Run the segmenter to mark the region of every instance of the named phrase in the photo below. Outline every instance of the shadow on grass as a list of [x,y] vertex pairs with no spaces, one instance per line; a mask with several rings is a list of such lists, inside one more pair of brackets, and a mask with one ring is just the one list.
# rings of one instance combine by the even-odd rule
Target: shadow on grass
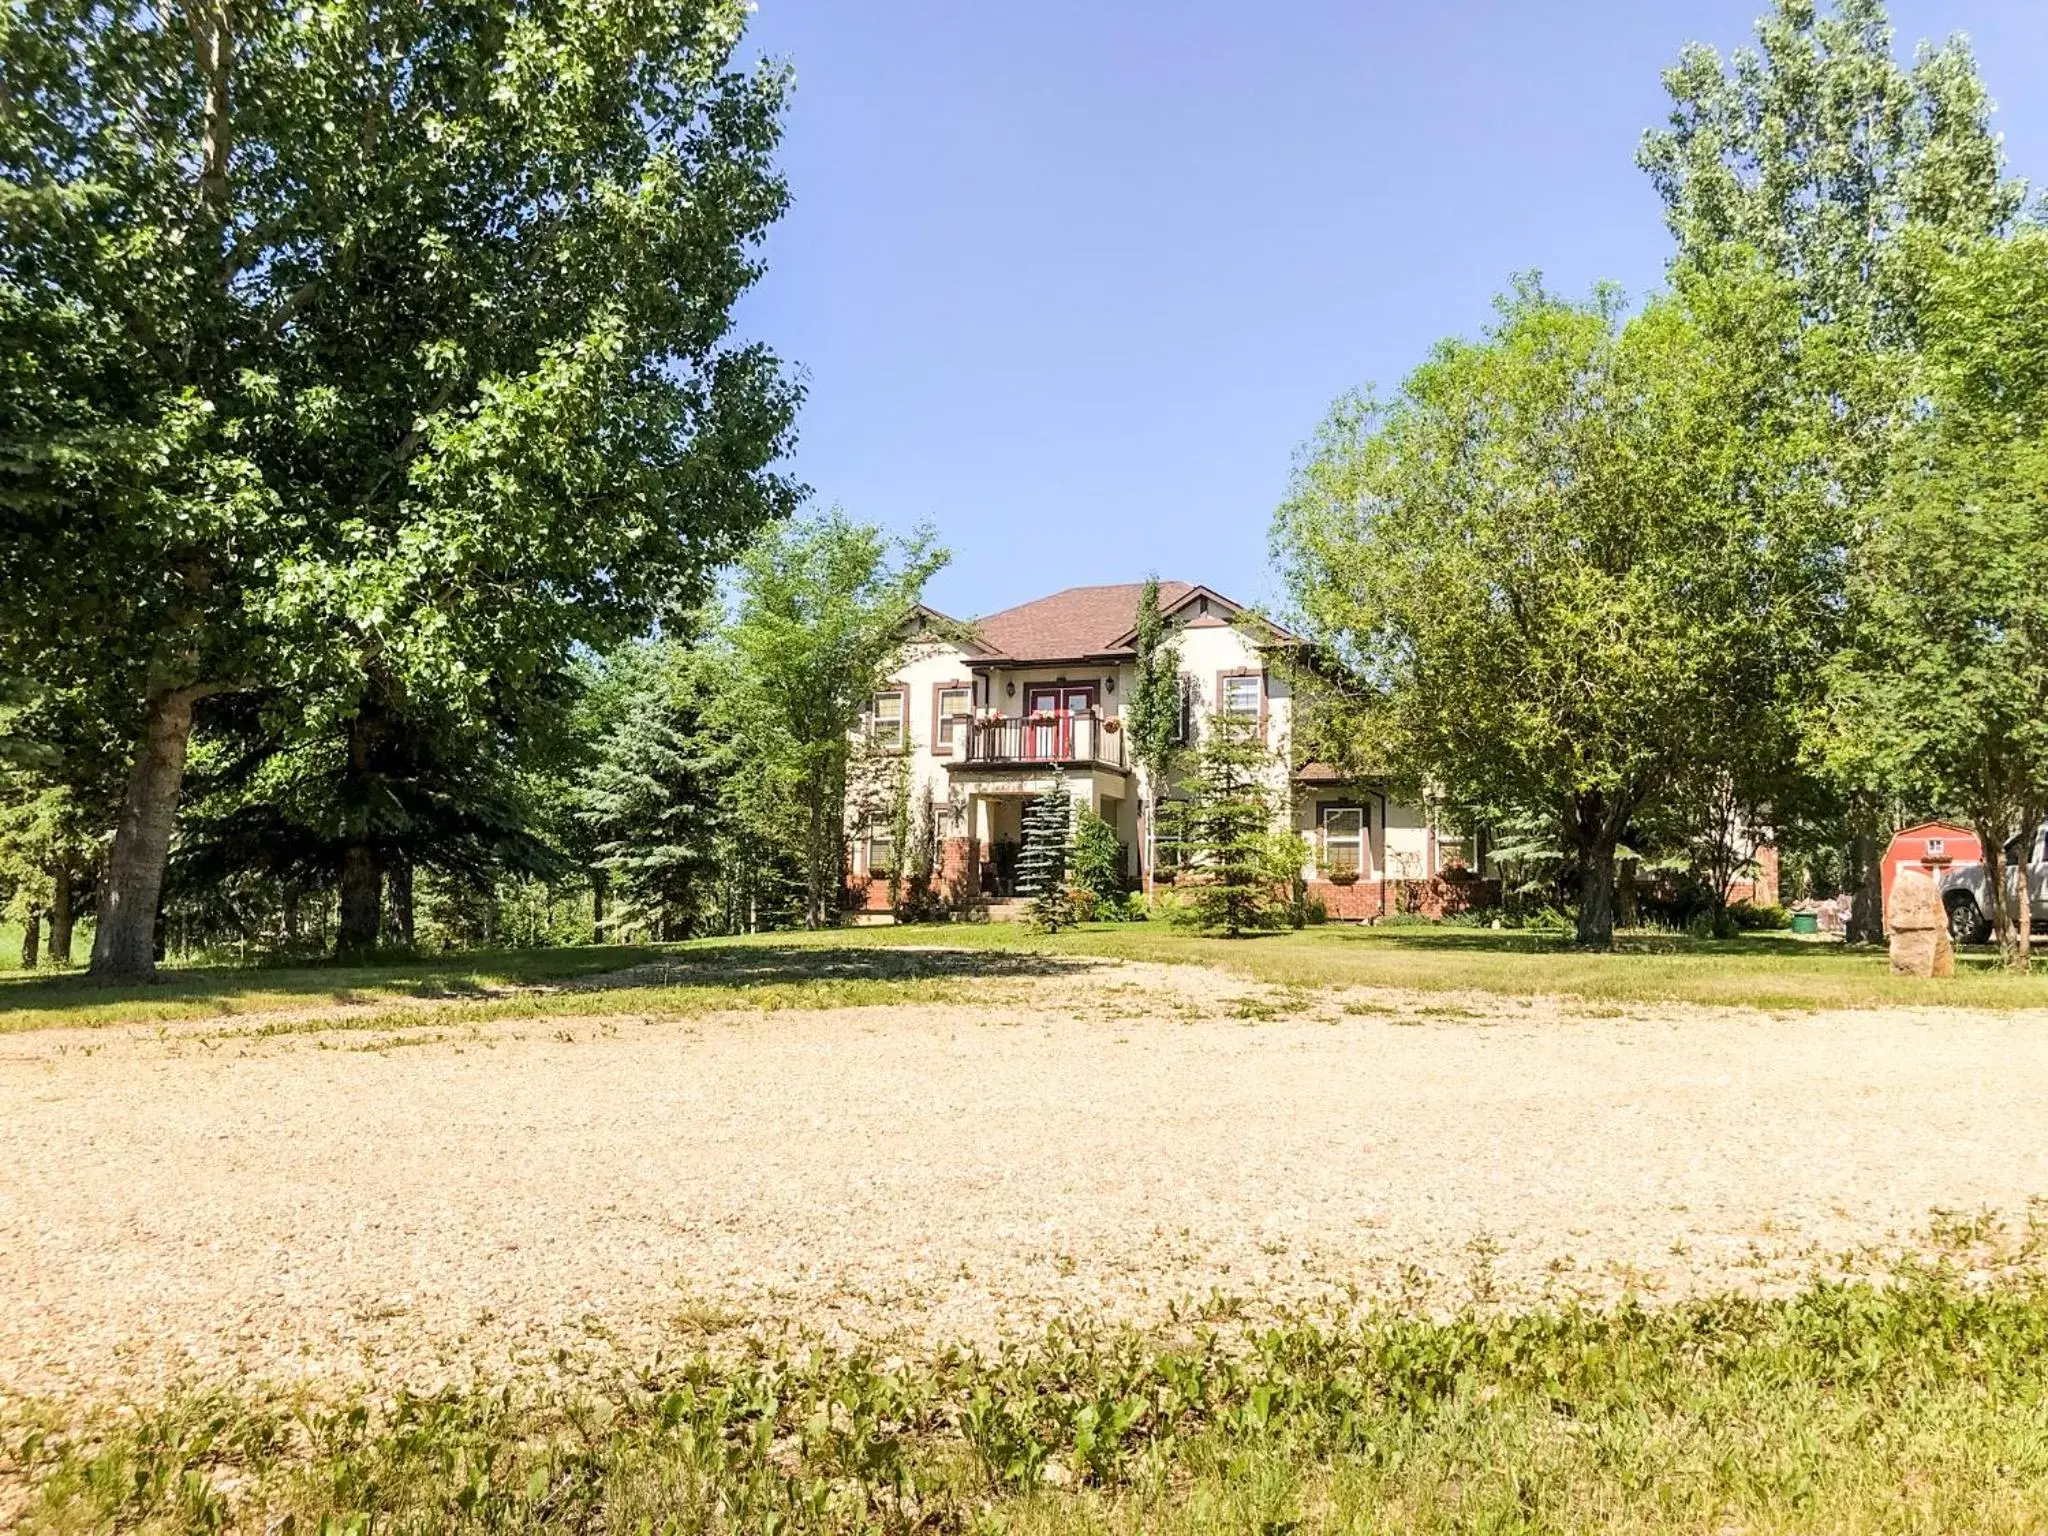
[[1634,931],[1617,935],[1611,950],[1579,948],[1568,933],[1505,929],[1374,927],[1331,929],[1342,941],[1392,949],[1408,949],[1440,953],[1480,953],[1581,955],[1587,958],[1641,956],[1693,956],[1705,959],[1800,961],[1821,965],[1846,961],[1863,962],[1884,952],[1876,947],[1797,938],[1784,933],[1758,932],[1731,939],[1703,939],[1684,934]]
[[712,944],[676,951],[624,972],[596,976],[568,984],[569,988],[691,987],[744,989],[807,983],[853,981],[1000,980],[1073,976],[1114,963],[1092,957],[1019,950],[885,947],[831,948],[816,945]]
[[415,957],[385,956],[368,961],[272,960],[248,964],[165,967],[151,983],[102,986],[81,973],[0,977],[0,1015],[15,1010],[80,1008],[127,1003],[229,1002],[254,996],[299,997],[344,1005],[374,1001],[378,996],[453,1000],[484,997],[508,987],[560,984],[646,962],[663,952],[650,946],[585,946],[542,950],[469,952]]

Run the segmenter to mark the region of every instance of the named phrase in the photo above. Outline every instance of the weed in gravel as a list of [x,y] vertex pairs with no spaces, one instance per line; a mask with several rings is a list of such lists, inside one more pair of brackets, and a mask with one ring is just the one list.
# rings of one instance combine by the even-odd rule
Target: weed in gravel
[[1266,1331],[1208,1329],[1176,1342],[1064,1327],[992,1357],[964,1351],[910,1363],[821,1351],[733,1362],[704,1357],[574,1386],[554,1379],[328,1403],[199,1392],[70,1424],[52,1408],[17,1408],[8,1424],[0,1476],[21,1490],[17,1526],[28,1536],[74,1531],[367,1532],[1170,1530],[1634,1531],[2035,1529],[2048,1519],[2048,1298],[2038,1279],[1969,1288],[1942,1270],[1911,1270],[1884,1285],[1817,1283],[1792,1298],[1712,1297],[1669,1306],[1422,1318],[1389,1312],[1292,1320]]

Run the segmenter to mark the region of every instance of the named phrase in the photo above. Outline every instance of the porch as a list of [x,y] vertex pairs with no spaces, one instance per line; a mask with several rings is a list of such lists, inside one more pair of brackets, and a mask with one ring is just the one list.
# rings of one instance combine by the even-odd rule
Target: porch
[[[965,794],[963,823],[968,832],[958,856],[962,871],[973,871],[972,893],[990,901],[1004,901],[1016,896],[1017,863],[1022,847],[1024,822],[1031,802],[1053,786],[1050,773],[975,785]],[[1135,805],[1123,791],[1123,781],[1090,770],[1067,775],[1066,783],[1078,810],[1086,807],[1114,827],[1123,849],[1126,878],[1137,878]]]

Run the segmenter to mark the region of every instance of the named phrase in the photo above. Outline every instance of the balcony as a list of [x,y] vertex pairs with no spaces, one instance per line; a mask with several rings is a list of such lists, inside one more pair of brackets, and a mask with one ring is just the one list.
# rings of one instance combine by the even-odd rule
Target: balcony
[[955,739],[963,748],[951,764],[956,768],[1009,768],[1033,766],[1125,771],[1129,768],[1125,734],[1114,720],[1105,721],[1096,710],[1039,713],[1031,716],[978,720],[965,716],[956,717]]

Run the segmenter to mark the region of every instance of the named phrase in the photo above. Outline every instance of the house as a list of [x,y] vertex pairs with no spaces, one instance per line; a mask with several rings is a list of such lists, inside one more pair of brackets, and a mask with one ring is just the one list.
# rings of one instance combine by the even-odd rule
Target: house
[[[1093,810],[1115,827],[1133,884],[1171,871],[1173,850],[1153,848],[1155,870],[1145,870],[1147,785],[1131,757],[1123,716],[1135,678],[1135,634],[1142,587],[1136,583],[1071,588],[963,624],[927,608],[919,614],[902,663],[873,705],[869,732],[882,751],[908,759],[898,782],[932,807],[939,892],[958,904],[1011,898],[1025,806],[1063,774],[1077,804]],[[1441,833],[1424,809],[1393,799],[1376,784],[1349,781],[1322,764],[1296,764],[1290,752],[1293,696],[1279,661],[1292,640],[1211,587],[1162,580],[1159,605],[1179,651],[1185,734],[1193,744],[1218,712],[1254,721],[1272,755],[1275,798],[1312,850],[1304,875],[1333,918],[1363,920],[1401,910],[1439,914],[1497,894],[1481,889],[1485,850]],[[889,874],[897,856],[888,801],[870,788],[850,795],[847,901],[855,911],[887,912]]]

